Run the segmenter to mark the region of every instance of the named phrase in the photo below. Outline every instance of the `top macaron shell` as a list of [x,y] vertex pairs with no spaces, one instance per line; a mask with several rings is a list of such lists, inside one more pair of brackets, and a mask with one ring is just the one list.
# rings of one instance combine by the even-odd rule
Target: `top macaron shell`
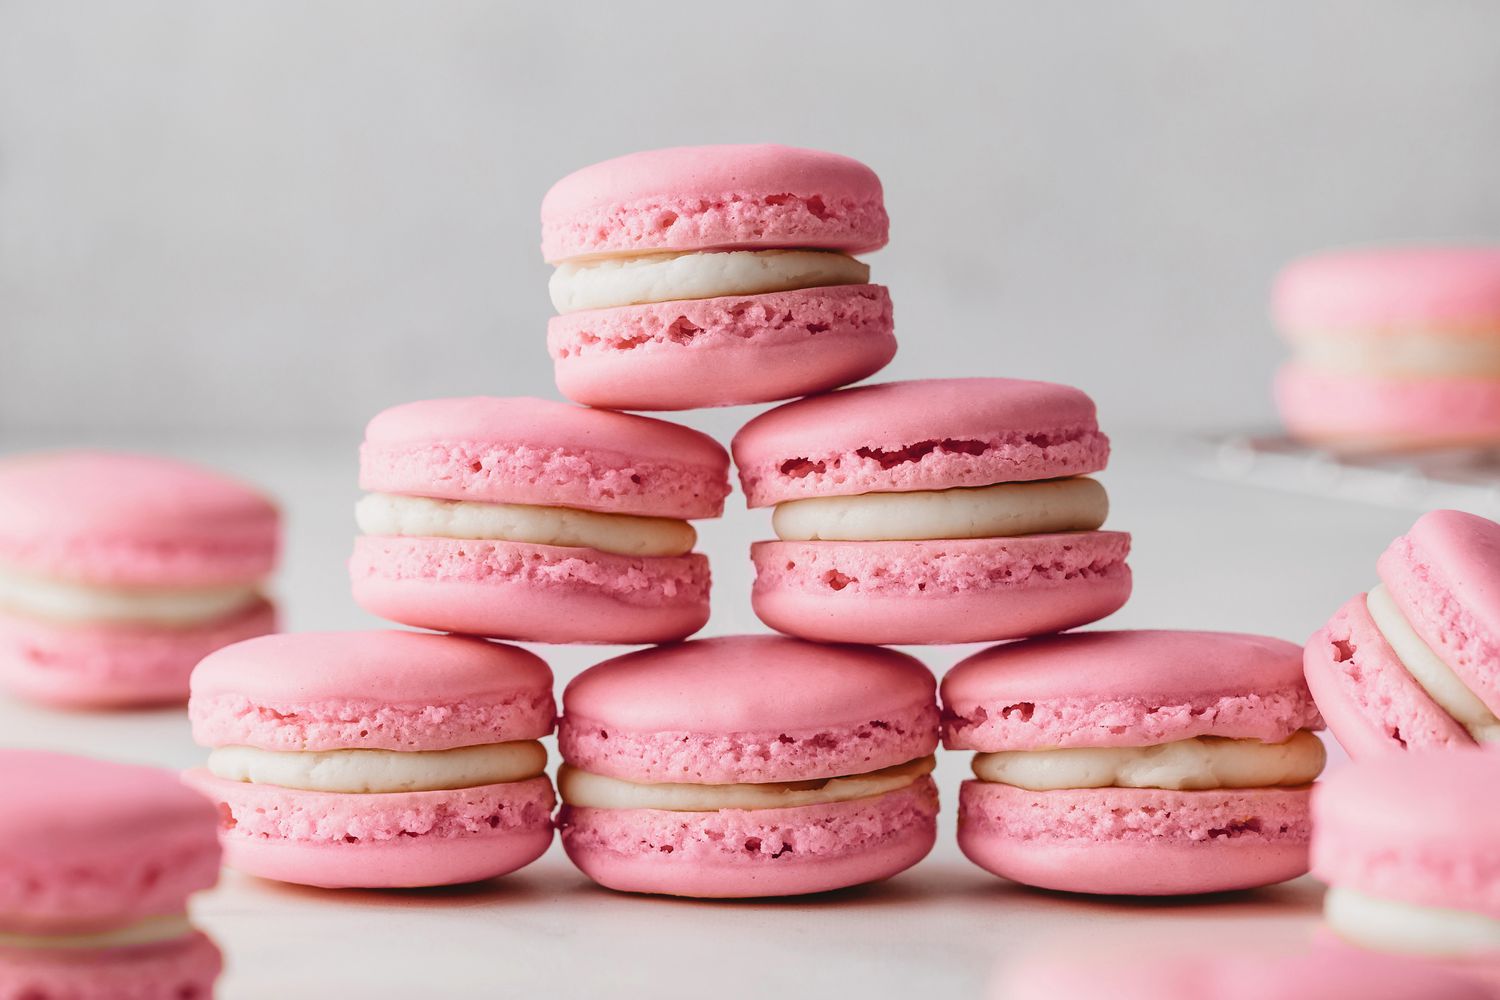
[[186,586],[259,580],[274,568],[278,545],[278,511],[265,496],[234,480],[198,466],[162,457],[90,450],[72,450],[21,455],[0,460],[0,563],[46,577],[99,585],[142,586]]
[[884,648],[811,644],[779,636],[737,636],[686,642],[633,653],[601,663],[578,676],[566,689],[558,744],[565,759],[584,770],[632,781],[705,783],[772,782],[868,772],[931,754],[936,745],[935,680],[915,658]]
[[1307,330],[1321,333],[1391,331],[1433,326],[1493,333],[1500,329],[1500,247],[1432,247],[1354,249],[1310,256],[1292,263],[1280,274],[1274,291],[1273,310],[1278,326],[1287,331]]
[[360,487],[371,491],[473,501],[570,507],[589,511],[687,519],[720,516],[728,491],[728,454],[707,435],[666,421],[532,398],[466,397],[415,402],[388,409],[370,421],[361,450]]
[[944,746],[986,752],[1082,747],[1146,747],[1205,735],[1279,743],[1302,729],[1319,729],[1323,724],[1302,676],[1302,649],[1289,642],[1255,635],[1184,631],[1121,631],[1076,633],[996,646],[963,660],[943,678]]
[[1063,477],[1099,471],[1108,463],[1109,441],[1099,430],[1093,401],[1078,389],[1051,383],[997,378],[899,381],[846,389],[785,404],[754,418],[737,433],[731,445],[749,507],[761,507],[804,497],[944,489]]
[[183,912],[189,894],[211,886],[217,881],[220,855],[217,833],[218,815],[212,803],[163,770],[32,750],[0,750],[0,931],[27,933],[85,932],[118,927],[143,918]]
[[721,249],[807,248],[859,253],[884,246],[889,228],[880,181],[873,171],[859,162],[837,154],[775,145],[721,145],[662,149],[635,153],[588,166],[562,179],[545,195],[541,211],[543,256],[550,262],[594,255]]
[[275,751],[315,751],[339,749],[430,750],[540,738],[552,732],[555,715],[551,671],[539,657],[518,647],[467,637],[390,630],[367,632],[289,633],[261,637],[224,648],[204,659],[193,672],[189,710],[195,741],[208,746],[240,745]]

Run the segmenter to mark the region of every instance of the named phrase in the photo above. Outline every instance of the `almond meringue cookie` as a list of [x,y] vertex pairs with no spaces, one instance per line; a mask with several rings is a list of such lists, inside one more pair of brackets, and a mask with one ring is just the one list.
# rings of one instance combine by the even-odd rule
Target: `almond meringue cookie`
[[549,286],[558,315],[548,325],[548,345],[560,391],[577,402],[618,409],[666,410],[765,402],[823,391],[866,377],[887,364],[896,351],[890,299],[883,286],[869,284],[869,268],[854,255],[883,247],[889,231],[880,182],[865,165],[835,154],[770,145],[733,145],[665,149],[632,154],[584,168],[556,183],[541,206],[543,256],[557,267]]

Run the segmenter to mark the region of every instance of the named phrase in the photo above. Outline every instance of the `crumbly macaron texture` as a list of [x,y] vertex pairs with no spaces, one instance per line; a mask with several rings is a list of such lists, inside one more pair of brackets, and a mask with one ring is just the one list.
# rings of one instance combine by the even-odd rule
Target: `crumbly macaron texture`
[[1500,713],[1500,524],[1463,511],[1439,510],[1424,514],[1407,534],[1395,540],[1378,561],[1378,572],[1403,615],[1427,644],[1475,695],[1493,712]]
[[708,436],[685,427],[650,418],[531,398],[470,397],[412,402],[383,411],[370,421],[361,450],[360,486],[366,490],[458,500],[562,506],[601,512],[690,519],[720,516],[729,489],[727,452]]
[[189,712],[196,742],[209,746],[241,745],[276,751],[311,751],[340,749],[431,750],[541,738],[552,731],[555,714],[551,671],[539,657],[521,648],[468,637],[396,631],[281,634],[241,643],[208,656],[193,673]]
[[945,747],[986,752],[1074,747],[1146,746],[1206,735],[1280,743],[1299,729],[1321,729],[1323,723],[1302,675],[1302,649],[1280,639],[1233,633],[1166,631],[1079,632],[992,647],[966,659],[947,673],[942,684]]
[[0,750],[0,912],[0,929],[20,931],[118,927],[148,916],[182,912],[190,894],[217,882],[220,850],[216,837],[217,815],[211,802],[184,786],[169,771],[38,751]]
[[1500,437],[1500,379],[1439,377],[1403,378],[1327,372],[1292,363],[1282,366],[1275,378],[1275,399],[1284,424],[1293,437],[1337,446],[1394,448],[1493,441]]
[[103,585],[186,586],[257,581],[272,572],[279,543],[279,516],[274,504],[254,489],[210,470],[164,457],[88,450],[73,450],[16,455],[0,460],[0,564],[50,578]]
[[1418,905],[1472,911],[1500,920],[1500,803],[1488,792],[1500,783],[1500,755],[1477,749],[1390,754],[1332,771],[1315,789],[1312,809],[1316,834],[1312,849],[1313,873],[1324,882],[1374,896]]
[[0,996],[25,1000],[193,1000],[207,1000],[214,995],[214,985],[223,968],[223,956],[216,944],[204,934],[197,932],[181,940],[137,947],[88,950],[74,949],[8,950],[0,955]]
[[277,631],[277,608],[265,601],[227,619],[187,628],[114,625],[67,625],[0,613],[0,685],[29,700],[58,706],[93,707],[181,703],[188,695],[190,673],[201,659],[221,647]]
[[1376,626],[1367,609],[1364,593],[1346,603],[1309,641],[1303,653],[1306,680],[1323,717],[1345,751],[1356,758],[1402,749],[1430,747],[1461,748],[1474,746],[1474,740],[1464,727],[1433,701],[1407,669]]
[[996,378],[898,381],[845,389],[788,403],[755,417],[736,434],[731,446],[749,507],[761,507],[804,497],[943,489],[1052,478],[1098,472],[1108,463],[1109,441],[1098,429],[1093,401],[1079,390],[1058,384]]
[[598,254],[745,248],[808,248],[860,253],[885,245],[889,225],[879,178],[867,167],[850,158],[825,152],[767,144],[679,147],[634,153],[585,167],[560,180],[545,194],[541,208],[542,254],[549,262]]
[[579,403],[626,409],[670,410],[767,402],[824,391],[867,377],[884,367],[896,353],[892,307],[884,286],[852,285],[803,289],[757,295],[659,303],[574,313],[549,319],[548,346],[560,392]]
[[1411,246],[1342,250],[1310,256],[1289,264],[1278,277],[1273,297],[1273,311],[1278,325],[1285,330],[1311,330],[1330,333],[1347,332],[1405,331],[1425,327],[1441,328],[1446,332],[1491,332],[1500,329],[1500,246],[1449,247]]

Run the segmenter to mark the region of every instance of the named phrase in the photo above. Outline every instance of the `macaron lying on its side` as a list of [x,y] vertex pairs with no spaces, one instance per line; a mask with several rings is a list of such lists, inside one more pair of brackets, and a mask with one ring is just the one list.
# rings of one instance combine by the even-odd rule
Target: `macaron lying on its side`
[[1500,784],[1500,755],[1472,748],[1454,751],[1420,751],[1359,762],[1331,773],[1313,795],[1312,873],[1331,886],[1325,898],[1325,920],[1337,935],[1360,947],[1454,961],[1483,974],[1492,982],[1500,982],[1500,807],[1493,793]]
[[1055,632],[1097,620],[1122,607],[1130,593],[1129,534],[1099,530],[1109,509],[1103,486],[1086,475],[1105,468],[1109,441],[1098,429],[1093,402],[1077,389],[1051,383],[980,378],[887,383],[847,389],[782,405],[748,422],[731,444],[749,506],[776,506],[773,522],[779,540],[754,543],[751,554],[757,573],[751,601],[761,621],[786,634],[819,641],[895,644],[993,641]]
[[579,675],[566,689],[558,742],[564,761],[557,780],[564,803],[558,819],[562,844],[575,864],[594,881],[617,890],[699,897],[761,897],[820,892],[888,878],[919,862],[933,847],[938,805],[932,770],[938,720],[933,677],[919,662],[904,654],[878,648],[816,645],[778,636],[739,636],[695,641],[633,653],[603,662]]
[[1142,895],[1201,893],[1263,886],[1293,878],[1308,871],[1309,789],[1325,763],[1324,745],[1311,731],[1322,723],[1301,675],[1299,650],[1293,644],[1258,636],[1210,632],[1126,631],[1077,633],[991,647],[959,663],[943,679],[944,746],[975,751],[974,779],[963,784],[959,807],[959,845],[980,867],[1023,884],[1071,892]]
[[0,460],[0,684],[25,699],[67,707],[113,707],[181,702],[187,698],[189,673],[200,658],[223,645],[276,630],[276,612],[262,592],[277,559],[280,516],[270,501],[251,488],[212,471],[163,457],[88,450],[20,454]]
[[220,857],[215,806],[166,771],[38,751],[0,749],[0,995],[9,998],[68,998],[72,1000],[117,1000],[122,997],[163,998],[210,997],[223,963],[218,947],[188,921],[188,897],[217,883]]
[[844,156],[774,145],[730,145],[663,149],[632,154],[584,168],[559,181],[547,194],[541,208],[543,256],[557,266],[549,287],[558,315],[548,323],[548,346],[560,391],[577,402],[619,409],[671,410],[779,400],[834,388],[871,375],[890,361],[895,351],[891,303],[885,287],[868,283],[869,268],[851,256],[883,247],[889,231],[880,181],[868,167]]
[[1277,376],[1276,393],[1284,424],[1295,438],[1348,450],[1484,444],[1500,440],[1500,247],[1433,247],[1364,248],[1332,252],[1297,260],[1281,273],[1275,290],[1274,317],[1295,354]]
[[416,402],[388,409],[371,420],[361,452],[360,485],[370,492],[356,509],[361,532],[349,564],[355,601],[380,617],[415,627],[537,642],[649,643],[683,639],[704,625],[709,613],[709,569],[706,557],[692,551],[697,537],[687,520],[720,516],[728,489],[728,454],[707,435],[664,421],[538,399],[477,397]]
[[1378,561],[1379,586],[1347,602],[1307,644],[1304,656],[1306,679],[1330,728],[1352,757],[1419,748],[1460,748],[1500,741],[1500,536],[1500,524],[1460,511],[1440,510],[1423,515],[1408,533],[1393,542]]
[[546,751],[537,741],[553,730],[552,673],[539,658],[520,648],[467,637],[388,631],[361,633],[296,633],[264,637],[226,648],[205,659],[193,673],[189,712],[196,742],[212,748],[205,768],[189,772],[186,780],[220,804],[226,864],[269,879],[323,887],[418,887],[468,882],[512,872],[541,856],[552,840],[553,787],[545,774]]

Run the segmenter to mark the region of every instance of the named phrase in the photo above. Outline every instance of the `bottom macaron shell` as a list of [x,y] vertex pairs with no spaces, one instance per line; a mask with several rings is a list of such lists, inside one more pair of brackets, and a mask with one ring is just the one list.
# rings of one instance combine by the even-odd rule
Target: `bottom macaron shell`
[[277,631],[278,625],[275,607],[264,601],[232,617],[193,628],[102,625],[70,625],[0,613],[0,684],[18,696],[43,704],[72,708],[100,708],[179,703],[187,700],[189,675],[199,660],[223,646]]
[[1500,379],[1474,378],[1402,378],[1333,374],[1287,365],[1278,372],[1275,388],[1277,403],[1287,430],[1295,437],[1314,442],[1355,447],[1403,447],[1500,441]]
[[461,789],[402,793],[343,794],[315,792],[222,780],[200,770],[187,772],[186,781],[220,803],[225,866],[264,878],[325,888],[404,888],[466,883],[502,875],[527,865],[545,852],[552,838],[551,812],[556,800],[547,777]]
[[994,641],[1048,634],[1096,621],[1121,608],[1131,593],[1131,573],[1125,562],[1131,538],[1122,532],[1080,532],[986,539],[862,542],[756,542],[751,549],[757,575],[752,595],[752,607],[763,622],[782,633],[816,641],[876,644],[916,644]]
[[223,968],[222,954],[212,940],[202,933],[195,933],[181,940],[134,947],[93,950],[55,948],[30,950],[0,947],[0,1000],[207,1000],[213,996],[215,982]]
[[706,556],[696,553],[673,557],[632,557],[583,548],[438,538],[363,536],[357,539],[350,565],[354,600],[364,609],[389,620],[415,627],[534,642],[636,644],[666,642],[685,638],[706,624],[709,612],[709,570]]
[[913,866],[929,853],[936,839],[937,787],[926,776],[909,787],[874,797],[824,805],[762,810],[725,810],[709,813],[562,807],[558,823],[563,847],[576,866],[598,884],[621,891],[707,898],[750,898],[817,893],[882,880]]
[[624,409],[673,410],[767,402],[825,391],[867,377],[884,367],[896,353],[890,297],[882,286],[848,285],[745,296],[664,302],[571,313],[550,319],[548,341],[559,391],[572,400],[592,406]]
[[1029,886],[1078,893],[1132,895],[1177,895],[1237,890],[1274,884],[1303,875],[1309,870],[1309,787],[1176,792],[1156,789],[1100,788],[1036,792],[1002,784],[970,780],[960,791],[958,844],[968,858],[990,872]]
[[1406,749],[1472,747],[1475,743],[1465,728],[1436,704],[1403,665],[1370,616],[1364,594],[1348,601],[1308,643],[1304,653],[1305,678],[1321,713],[1331,731],[1351,757],[1360,758]]

